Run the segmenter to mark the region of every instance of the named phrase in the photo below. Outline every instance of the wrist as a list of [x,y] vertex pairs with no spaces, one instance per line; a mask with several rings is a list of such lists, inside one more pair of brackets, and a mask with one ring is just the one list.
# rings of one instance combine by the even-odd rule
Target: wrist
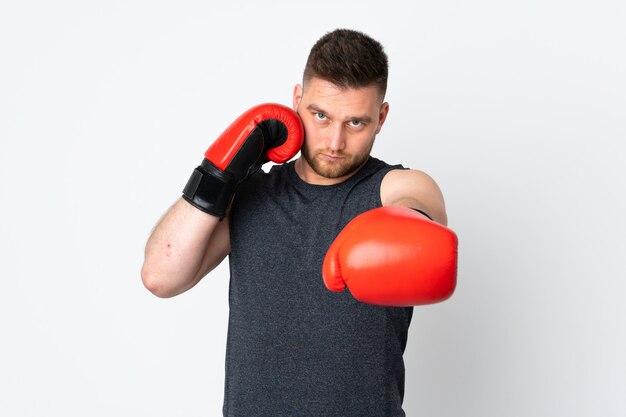
[[198,209],[221,219],[225,217],[228,208],[235,193],[239,180],[227,172],[221,171],[205,158],[200,165],[194,169],[186,185],[183,190],[183,198],[192,205]]

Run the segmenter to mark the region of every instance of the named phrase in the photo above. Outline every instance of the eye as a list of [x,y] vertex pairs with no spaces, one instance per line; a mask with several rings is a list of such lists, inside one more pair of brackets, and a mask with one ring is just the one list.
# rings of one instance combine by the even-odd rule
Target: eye
[[349,123],[350,126],[353,127],[359,127],[363,124],[361,120],[351,120]]
[[320,112],[316,112],[314,116],[317,120],[322,121],[327,119],[326,115]]

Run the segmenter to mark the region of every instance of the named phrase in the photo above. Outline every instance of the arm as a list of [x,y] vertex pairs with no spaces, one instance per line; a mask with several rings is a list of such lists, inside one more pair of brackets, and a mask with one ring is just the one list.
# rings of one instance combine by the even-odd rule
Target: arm
[[183,199],[179,199],[168,211],[156,226],[147,242],[145,250],[145,258],[141,273],[143,284],[154,294],[160,297],[171,297],[183,293],[197,284],[201,279],[218,265],[230,253],[230,243],[227,218],[220,222],[218,218],[197,209]]
[[417,209],[425,213],[435,221],[443,225],[447,225],[447,218],[444,199],[440,189],[434,180],[424,172],[413,170],[392,170],[385,176],[381,185],[381,198],[383,206],[399,206]]
[[[366,212],[356,217],[339,233],[326,254],[322,269],[325,286],[332,291],[343,291],[347,285],[354,297],[362,302],[387,306],[411,306],[437,303],[445,300],[453,294],[456,285],[458,240],[454,232],[445,226],[447,220],[443,198],[439,189],[432,179],[420,171],[394,170],[385,176],[381,185],[381,198],[383,206]],[[425,212],[431,219],[417,211]]]
[[227,211],[239,185],[269,160],[278,163],[283,163],[295,155],[301,147],[303,139],[303,128],[300,120],[294,111],[284,106],[273,104],[263,104],[252,108],[235,120],[206,151],[204,160],[193,172],[183,191],[183,197],[172,206],[156,227],[147,242],[144,262],[141,273],[144,285],[154,294],[161,297],[172,297],[192,288],[205,275],[217,266],[230,251],[230,244]]

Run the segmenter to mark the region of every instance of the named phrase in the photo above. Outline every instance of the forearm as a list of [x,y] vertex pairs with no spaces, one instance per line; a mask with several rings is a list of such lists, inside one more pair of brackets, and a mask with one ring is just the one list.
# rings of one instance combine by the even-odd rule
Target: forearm
[[194,286],[202,276],[203,260],[212,235],[219,223],[219,219],[197,209],[181,198],[171,207],[154,229],[146,244],[144,262],[141,273],[143,283],[151,292],[160,297],[171,297],[179,294]]

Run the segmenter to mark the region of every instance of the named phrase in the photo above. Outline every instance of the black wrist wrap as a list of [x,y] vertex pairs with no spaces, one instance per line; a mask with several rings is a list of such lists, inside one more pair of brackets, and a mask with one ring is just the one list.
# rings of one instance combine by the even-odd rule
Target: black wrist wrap
[[239,181],[231,175],[218,169],[208,160],[204,159],[201,164],[194,170],[183,191],[183,198],[197,208],[207,213],[223,219],[234,195]]

